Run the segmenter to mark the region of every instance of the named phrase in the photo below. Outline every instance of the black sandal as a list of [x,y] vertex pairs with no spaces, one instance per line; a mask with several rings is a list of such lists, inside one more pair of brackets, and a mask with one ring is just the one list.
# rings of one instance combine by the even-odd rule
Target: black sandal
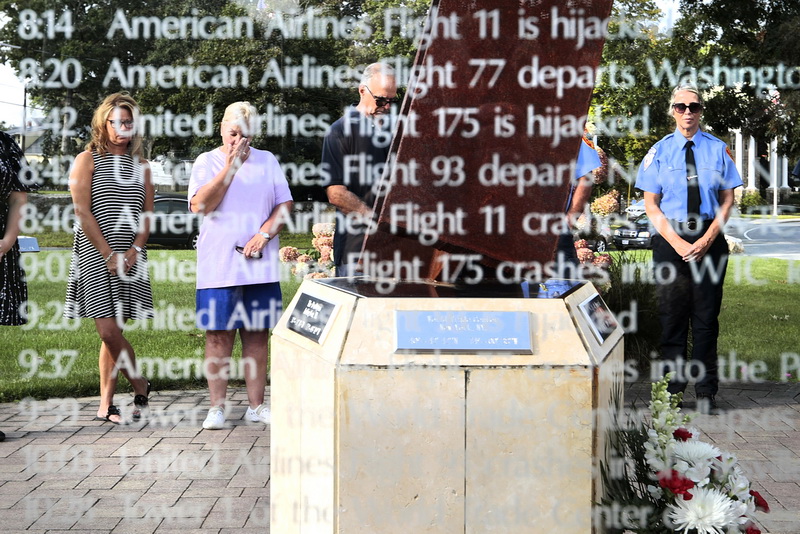
[[[122,424],[122,415],[119,410],[115,405],[110,405],[108,409],[105,417],[95,416],[94,420],[106,421],[116,425]],[[120,421],[114,421],[109,418],[116,415],[120,417]]]
[[132,417],[134,421],[140,420],[142,410],[148,407],[149,401],[149,396],[151,389],[151,384],[148,379],[147,384],[147,389],[145,395],[134,395],[134,410],[132,414]]

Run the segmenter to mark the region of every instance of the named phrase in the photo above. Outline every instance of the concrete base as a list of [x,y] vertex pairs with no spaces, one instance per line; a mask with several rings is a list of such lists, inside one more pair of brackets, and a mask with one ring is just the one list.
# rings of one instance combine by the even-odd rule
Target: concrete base
[[[555,298],[508,298],[364,296],[358,292],[366,286],[339,288],[315,281],[305,281],[272,336],[271,533],[442,533],[531,532],[592,533],[592,504],[601,497],[596,461],[603,450],[607,418],[596,415],[609,406],[613,393],[621,396],[623,355],[622,330],[617,326],[601,342],[579,306],[597,294],[591,283],[577,287],[566,296]],[[479,313],[510,310],[530,317],[530,351],[397,352],[397,310]],[[319,299],[336,307],[320,343],[289,328],[288,324],[300,297]]]

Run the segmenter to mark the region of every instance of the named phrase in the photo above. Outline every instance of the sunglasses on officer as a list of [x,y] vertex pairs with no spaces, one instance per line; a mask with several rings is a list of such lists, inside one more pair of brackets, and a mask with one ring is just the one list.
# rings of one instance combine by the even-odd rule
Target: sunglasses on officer
[[377,107],[383,107],[389,104],[395,104],[399,102],[399,98],[391,98],[379,96],[375,96],[371,91],[367,85],[363,85],[368,91],[375,101]]
[[685,113],[687,109],[694,114],[698,113],[704,109],[703,105],[698,102],[693,102],[689,104],[681,103],[674,103],[672,106],[674,110],[681,114]]

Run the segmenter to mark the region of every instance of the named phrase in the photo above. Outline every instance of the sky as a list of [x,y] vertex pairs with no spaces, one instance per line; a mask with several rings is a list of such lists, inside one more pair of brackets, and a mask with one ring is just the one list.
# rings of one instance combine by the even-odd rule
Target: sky
[[4,122],[8,125],[17,126],[21,125],[22,121],[23,101],[23,85],[17,78],[14,71],[6,65],[0,65],[0,121]]
[[[11,126],[21,126],[23,119],[23,104],[24,96],[23,85],[14,72],[9,66],[0,64],[0,120]],[[656,0],[657,5],[665,14],[662,20],[662,28],[671,26],[678,8],[679,0]],[[28,109],[28,115],[42,116],[41,112]]]

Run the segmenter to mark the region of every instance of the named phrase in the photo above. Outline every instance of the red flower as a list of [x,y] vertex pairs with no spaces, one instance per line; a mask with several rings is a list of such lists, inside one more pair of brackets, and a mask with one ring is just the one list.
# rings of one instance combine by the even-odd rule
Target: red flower
[[678,428],[673,432],[673,436],[676,440],[681,441],[686,441],[691,438],[692,438],[693,434],[684,428]]
[[747,524],[745,534],[762,534],[761,530],[755,526],[752,522],[751,522]]
[[688,490],[692,489],[695,485],[694,482],[689,479],[683,477],[675,470],[657,472],[660,487],[668,490],[675,495],[681,495],[686,501],[691,500],[693,496]]
[[769,505],[767,501],[761,496],[759,492],[754,490],[750,490],[750,495],[754,497],[755,505],[756,509],[768,513],[770,510]]

